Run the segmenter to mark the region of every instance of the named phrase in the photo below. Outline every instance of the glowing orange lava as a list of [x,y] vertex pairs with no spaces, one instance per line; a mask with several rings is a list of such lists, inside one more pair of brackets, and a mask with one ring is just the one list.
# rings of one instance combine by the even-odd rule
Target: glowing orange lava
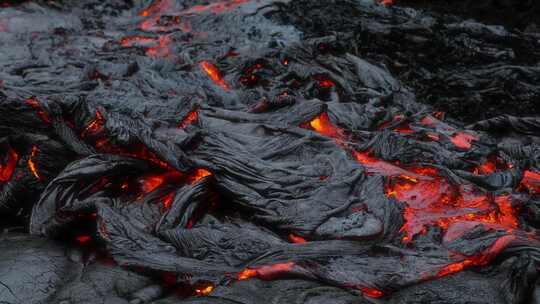
[[193,123],[198,120],[198,110],[194,110],[189,112],[179,125],[179,128],[184,129]]
[[306,243],[307,243],[307,240],[304,238],[291,233],[288,237],[291,242],[299,244]]
[[458,272],[468,267],[478,266],[482,266],[486,265],[501,251],[511,242],[516,238],[510,235],[508,236],[504,236],[500,238],[488,249],[486,253],[479,255],[471,257],[465,257],[457,255],[459,256],[457,257],[464,260],[457,262],[448,265],[442,268],[435,276],[439,278],[445,276]]
[[195,293],[200,296],[209,294],[210,293],[214,290],[215,287],[211,284],[207,284],[209,285],[199,287],[195,289]]
[[201,69],[210,77],[213,82],[220,86],[223,90],[228,91],[232,90],[231,89],[230,85],[225,81],[216,66],[208,61],[201,61],[200,64]]
[[379,298],[385,295],[384,294],[381,290],[375,289],[364,287],[360,287],[360,289],[365,296],[372,298]]
[[19,155],[12,149],[7,150],[7,155],[5,163],[0,163],[0,182],[4,183],[10,181],[17,165],[19,159]]
[[188,176],[188,178],[187,182],[190,184],[194,184],[200,180],[208,176],[212,175],[213,174],[209,171],[205,169],[201,168],[196,168],[193,173]]
[[[350,151],[357,161],[363,165],[368,173],[375,173],[388,177],[385,192],[387,196],[406,204],[403,212],[404,224],[400,230],[404,233],[403,242],[412,242],[414,236],[427,231],[428,226],[439,226],[444,232],[444,242],[452,241],[478,225],[482,225],[487,228],[507,232],[506,236],[501,237],[490,250],[474,257],[457,256],[458,261],[442,268],[436,276],[442,276],[459,271],[466,267],[483,265],[487,263],[515,237],[513,233],[519,226],[515,208],[512,204],[512,199],[511,195],[489,196],[470,185],[454,185],[434,167],[403,167],[399,164],[392,164],[374,157],[367,151],[355,151],[346,145],[341,138],[342,131],[338,132],[326,116],[321,115],[309,122],[311,128],[323,135],[333,138],[339,145]],[[540,191],[540,174],[532,171],[526,171],[521,184],[531,192]],[[455,132],[452,142],[461,149],[470,149],[472,140],[477,140],[476,136],[463,132]],[[498,166],[488,163],[481,167],[477,172],[491,172]],[[366,295],[382,296],[382,293],[366,289]],[[431,124],[435,123],[433,118],[423,119],[425,124]]]
[[265,280],[271,280],[289,272],[293,269],[295,264],[292,262],[288,262],[284,263],[280,263],[267,266],[263,266],[258,268],[248,268],[244,270],[239,273],[237,279],[240,280],[244,280],[255,277]]
[[33,145],[31,155],[27,162],[29,168],[32,173],[36,178],[36,179],[41,180],[41,178],[38,172],[34,159],[37,154],[38,150],[37,146]]
[[94,135],[102,130],[105,123],[105,120],[102,115],[99,111],[96,111],[95,119],[91,121],[81,134],[81,137],[85,137],[89,135]]
[[88,125],[81,133],[81,138],[84,138],[91,134],[93,136],[99,135],[99,137],[92,139],[92,141],[97,150],[102,153],[107,153],[131,157],[149,161],[165,169],[173,170],[169,164],[157,157],[155,153],[151,151],[144,145],[140,143],[134,144],[126,148],[122,147],[118,147],[112,144],[105,133],[104,128],[106,121],[102,114],[98,111],[96,111],[96,118],[91,122]]
[[169,210],[172,205],[172,204],[174,200],[175,194],[176,193],[172,192],[163,197],[161,201],[165,210]]
[[176,183],[181,182],[184,176],[183,174],[177,171],[170,171],[160,174],[148,175],[139,179],[139,184],[141,185],[141,189],[144,194],[147,194],[153,191],[162,185],[167,182],[174,182]]
[[343,130],[333,125],[327,113],[323,112],[309,122],[309,125],[303,127],[310,128],[319,133],[325,136],[335,139],[338,144],[343,144],[346,138],[345,134]]

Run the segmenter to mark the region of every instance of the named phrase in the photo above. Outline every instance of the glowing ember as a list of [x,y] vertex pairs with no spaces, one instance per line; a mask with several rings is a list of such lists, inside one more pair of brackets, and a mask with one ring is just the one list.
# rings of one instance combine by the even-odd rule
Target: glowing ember
[[210,77],[212,81],[218,85],[224,90],[226,91],[230,91],[231,89],[230,85],[225,81],[216,66],[211,63],[207,61],[201,61],[200,64],[201,69]]
[[4,163],[0,163],[0,182],[4,183],[10,181],[12,177],[14,171],[17,165],[19,159],[19,155],[12,149],[7,150],[7,155]]
[[30,158],[29,158],[27,163],[29,168],[32,173],[36,178],[36,179],[41,180],[41,178],[38,172],[34,159],[37,154],[38,150],[37,146],[33,145],[32,150]]

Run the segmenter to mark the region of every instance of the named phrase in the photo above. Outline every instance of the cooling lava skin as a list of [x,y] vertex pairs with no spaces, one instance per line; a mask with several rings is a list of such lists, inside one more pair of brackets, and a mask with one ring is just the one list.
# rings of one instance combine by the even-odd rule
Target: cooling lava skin
[[536,288],[540,253],[540,117],[540,34],[535,19],[497,18],[502,6],[510,11],[538,10],[536,3],[511,1],[457,1],[460,7],[450,8],[444,1],[306,0],[89,0],[81,1],[0,1],[0,303],[231,303],[240,304],[277,303],[380,303],[497,304],[540,303],[540,289]]

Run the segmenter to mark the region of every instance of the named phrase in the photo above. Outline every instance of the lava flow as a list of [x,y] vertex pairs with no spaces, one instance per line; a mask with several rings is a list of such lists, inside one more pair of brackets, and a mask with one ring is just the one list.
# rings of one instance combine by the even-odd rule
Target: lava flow
[[129,0],[41,1],[0,0],[0,50],[0,303],[290,303],[394,303],[495,304],[540,303],[540,108],[539,27],[540,1],[478,0],[449,5],[448,1],[346,0]]
[[[454,185],[433,167],[403,167],[370,156],[369,152],[353,151],[351,152],[357,161],[364,165],[368,172],[382,175],[387,177],[386,195],[406,204],[403,214],[405,222],[401,229],[404,234],[403,242],[410,243],[417,234],[424,233],[429,226],[437,226],[445,230],[444,241],[449,242],[461,236],[476,225],[482,225],[487,228],[504,231],[510,235],[519,227],[515,209],[512,205],[512,200],[510,195],[491,197],[468,185]],[[348,149],[343,140],[343,131],[332,124],[327,114],[323,112],[308,123],[309,127],[321,134],[334,139],[336,143]],[[486,264],[494,254],[502,249],[503,245],[494,245],[489,251],[474,258],[468,258],[456,263],[447,266],[436,275],[441,276],[459,271],[468,266],[478,266]],[[540,175],[526,171],[522,184],[529,189],[537,189],[533,185],[540,179],[535,175]],[[477,138],[464,133],[459,133],[460,139],[455,143],[458,147],[466,149],[470,148],[469,141]],[[490,170],[489,165],[485,165],[482,170]]]

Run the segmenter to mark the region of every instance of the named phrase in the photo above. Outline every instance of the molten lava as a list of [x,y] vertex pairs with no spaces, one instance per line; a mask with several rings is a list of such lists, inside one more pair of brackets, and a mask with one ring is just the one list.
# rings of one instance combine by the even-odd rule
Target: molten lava
[[220,72],[216,66],[208,61],[201,61],[200,64],[201,69],[209,76],[212,81],[226,91],[230,91],[231,89],[230,85],[224,80]]
[[507,245],[515,239],[515,237],[510,235],[508,236],[504,236],[498,239],[484,254],[471,257],[465,257],[461,255],[456,255],[456,258],[463,260],[461,261],[450,264],[442,268],[435,276],[435,277],[439,278],[445,276],[458,272],[468,267],[481,266],[487,265],[491,260],[497,256],[499,252],[503,250]]
[[520,186],[526,189],[532,194],[536,195],[540,193],[540,173],[534,171],[526,170],[525,169],[523,176]]
[[289,272],[293,269],[295,264],[292,262],[288,262],[286,263],[280,263],[272,265],[255,268],[248,268],[240,272],[237,277],[238,280],[244,280],[255,277],[265,280],[272,280],[280,276]]
[[306,243],[307,243],[307,240],[304,238],[291,233],[288,237],[291,242],[299,244]]
[[382,291],[375,289],[364,287],[360,287],[360,289],[365,296],[372,298],[379,298],[384,296],[384,294]]
[[214,289],[215,288],[214,285],[210,284],[207,284],[209,285],[197,287],[195,290],[195,293],[200,296],[206,295],[212,292]]
[[208,176],[210,176],[213,174],[212,173],[205,169],[201,168],[196,168],[193,173],[188,176],[187,181],[189,184],[193,184],[197,183],[200,180]]
[[4,156],[5,161],[4,163],[0,163],[0,182],[5,183],[11,180],[13,173],[14,172],[17,165],[19,158],[19,156],[14,149],[9,149],[6,156]]
[[36,178],[36,179],[41,180],[41,178],[38,172],[37,167],[34,161],[35,156],[36,157],[38,150],[37,146],[34,145],[32,148],[31,155],[27,163],[29,168],[32,173]]
[[305,128],[309,128],[325,136],[335,139],[338,144],[343,144],[346,138],[345,134],[343,130],[333,125],[327,113],[323,112],[312,120],[308,124],[303,126]]
[[198,120],[198,110],[194,110],[189,112],[179,125],[179,128],[184,129]]
[[[420,233],[425,233],[429,226],[437,226],[443,229],[445,242],[451,241],[459,237],[477,225],[506,232],[508,238],[502,236],[490,250],[474,257],[460,257],[461,261],[445,266],[436,276],[442,276],[459,271],[466,267],[483,265],[489,262],[491,258],[503,249],[508,240],[514,238],[513,233],[519,225],[515,209],[512,205],[511,196],[505,195],[490,197],[470,185],[455,185],[439,173],[437,169],[432,167],[405,167],[372,157],[369,152],[350,149],[343,140],[343,131],[335,127],[329,119],[325,112],[309,122],[309,127],[323,135],[333,138],[339,145],[350,151],[357,161],[361,163],[366,169],[367,173],[385,175],[388,179],[385,191],[386,195],[406,204],[403,214],[404,224],[401,229],[404,234],[403,241],[407,243],[413,241],[413,237]],[[540,190],[540,174],[530,171],[526,171],[523,178],[522,185],[530,191]],[[478,140],[475,136],[462,132],[455,132],[453,143],[461,149],[470,149],[472,140]],[[492,172],[496,166],[491,164],[486,164],[481,170],[485,172]],[[365,294],[369,296],[383,296],[378,292],[366,288]],[[425,123],[433,124],[432,120],[423,119]]]
[[94,135],[98,133],[103,130],[105,122],[105,120],[102,115],[99,111],[96,111],[95,119],[91,121],[83,131],[81,134],[81,137],[85,137],[89,135]]

